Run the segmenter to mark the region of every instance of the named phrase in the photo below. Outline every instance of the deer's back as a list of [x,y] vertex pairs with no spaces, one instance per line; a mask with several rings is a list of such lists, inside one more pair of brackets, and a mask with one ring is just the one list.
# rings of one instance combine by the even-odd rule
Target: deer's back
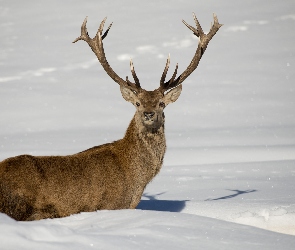
[[128,202],[124,196],[126,189],[126,183],[125,172],[108,144],[104,147],[94,148],[78,154],[69,156],[46,156],[38,157],[27,155],[23,155],[9,158],[0,163],[0,212],[3,212],[18,220],[25,220],[37,211],[40,213],[47,213],[49,217],[61,217],[76,213],[83,211],[93,211],[99,209],[109,209],[128,208]]

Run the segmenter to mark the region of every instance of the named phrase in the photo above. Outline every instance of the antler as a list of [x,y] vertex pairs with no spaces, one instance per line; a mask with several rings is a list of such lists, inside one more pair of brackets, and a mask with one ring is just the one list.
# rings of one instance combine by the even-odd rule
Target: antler
[[111,78],[121,86],[126,86],[133,90],[133,91],[138,92],[141,90],[141,87],[137,76],[136,75],[133,64],[131,58],[130,61],[130,66],[132,75],[135,81],[135,83],[130,82],[126,76],[126,81],[124,80],[116,74],[109,64],[106,58],[104,50],[102,41],[107,35],[112,25],[112,22],[102,36],[102,33],[105,22],[107,18],[104,18],[100,25],[98,30],[94,38],[90,38],[87,31],[86,25],[87,21],[87,17],[86,17],[81,27],[81,36],[77,38],[72,42],[75,43],[80,40],[83,40],[87,42],[90,47],[97,57],[104,69]]
[[208,44],[213,37],[217,32],[222,25],[223,24],[219,24],[217,17],[214,13],[213,15],[214,21],[213,26],[211,23],[211,28],[207,35],[204,33],[202,28],[194,13],[193,12],[194,21],[195,19],[196,28],[191,26],[188,24],[183,20],[182,22],[198,37],[199,37],[199,43],[196,51],[194,56],[186,70],[175,80],[176,75],[177,73],[178,65],[177,63],[176,68],[173,75],[169,81],[165,82],[166,74],[167,74],[170,63],[170,54],[168,57],[165,68],[160,81],[160,85],[159,90],[164,93],[166,91],[177,86],[183,82],[197,67],[206,49]]

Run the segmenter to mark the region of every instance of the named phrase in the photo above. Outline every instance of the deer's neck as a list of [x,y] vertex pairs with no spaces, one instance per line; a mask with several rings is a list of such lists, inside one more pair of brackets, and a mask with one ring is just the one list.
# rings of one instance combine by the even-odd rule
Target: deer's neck
[[132,162],[131,166],[141,171],[146,172],[146,177],[151,180],[159,171],[162,165],[165,152],[166,148],[166,143],[164,129],[164,125],[156,131],[151,131],[147,130],[141,122],[137,119],[135,114],[126,132],[125,136],[122,140],[128,149],[130,155],[126,157],[132,157]]

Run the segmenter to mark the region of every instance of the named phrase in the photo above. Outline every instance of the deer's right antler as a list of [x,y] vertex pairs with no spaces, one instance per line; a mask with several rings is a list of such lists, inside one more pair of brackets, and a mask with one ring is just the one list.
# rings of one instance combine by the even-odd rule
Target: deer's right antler
[[83,40],[87,42],[90,47],[97,57],[104,69],[111,78],[121,86],[125,86],[131,89],[136,92],[139,92],[141,89],[140,83],[137,76],[136,75],[132,61],[131,59],[130,62],[130,67],[132,75],[134,79],[135,83],[132,82],[128,80],[128,77],[126,77],[126,81],[124,80],[116,74],[109,64],[106,58],[104,50],[102,41],[107,35],[112,25],[112,22],[109,26],[102,36],[102,34],[105,22],[107,18],[104,18],[100,25],[98,30],[94,38],[90,38],[88,34],[86,25],[87,21],[87,17],[86,17],[81,27],[81,36],[77,38],[72,42],[75,43],[80,40]]
[[182,22],[198,37],[199,37],[199,43],[196,51],[194,56],[186,70],[179,76],[178,76],[176,80],[175,79],[177,73],[178,65],[176,65],[176,68],[172,77],[169,81],[165,82],[166,74],[167,74],[170,62],[170,54],[168,57],[165,68],[160,81],[160,85],[159,90],[164,93],[166,91],[177,86],[183,82],[197,67],[206,49],[209,42],[217,32],[222,25],[223,24],[219,24],[217,17],[215,14],[213,14],[214,22],[210,30],[207,35],[204,33],[202,28],[194,13],[193,12],[194,21],[195,19],[196,28],[191,26],[188,24],[183,20]]

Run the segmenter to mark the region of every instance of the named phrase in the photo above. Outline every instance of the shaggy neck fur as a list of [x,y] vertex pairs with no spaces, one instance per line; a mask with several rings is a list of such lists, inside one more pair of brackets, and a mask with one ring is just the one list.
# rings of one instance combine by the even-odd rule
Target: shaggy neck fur
[[135,165],[131,164],[131,167],[137,168],[141,172],[140,176],[145,177],[145,181],[150,181],[159,171],[162,165],[165,152],[166,148],[166,141],[164,131],[164,124],[156,131],[152,131],[146,128],[142,123],[139,118],[135,115],[130,123],[130,124],[123,139],[122,140],[126,148],[126,145],[130,146],[131,157],[133,158],[133,162],[136,163]]

